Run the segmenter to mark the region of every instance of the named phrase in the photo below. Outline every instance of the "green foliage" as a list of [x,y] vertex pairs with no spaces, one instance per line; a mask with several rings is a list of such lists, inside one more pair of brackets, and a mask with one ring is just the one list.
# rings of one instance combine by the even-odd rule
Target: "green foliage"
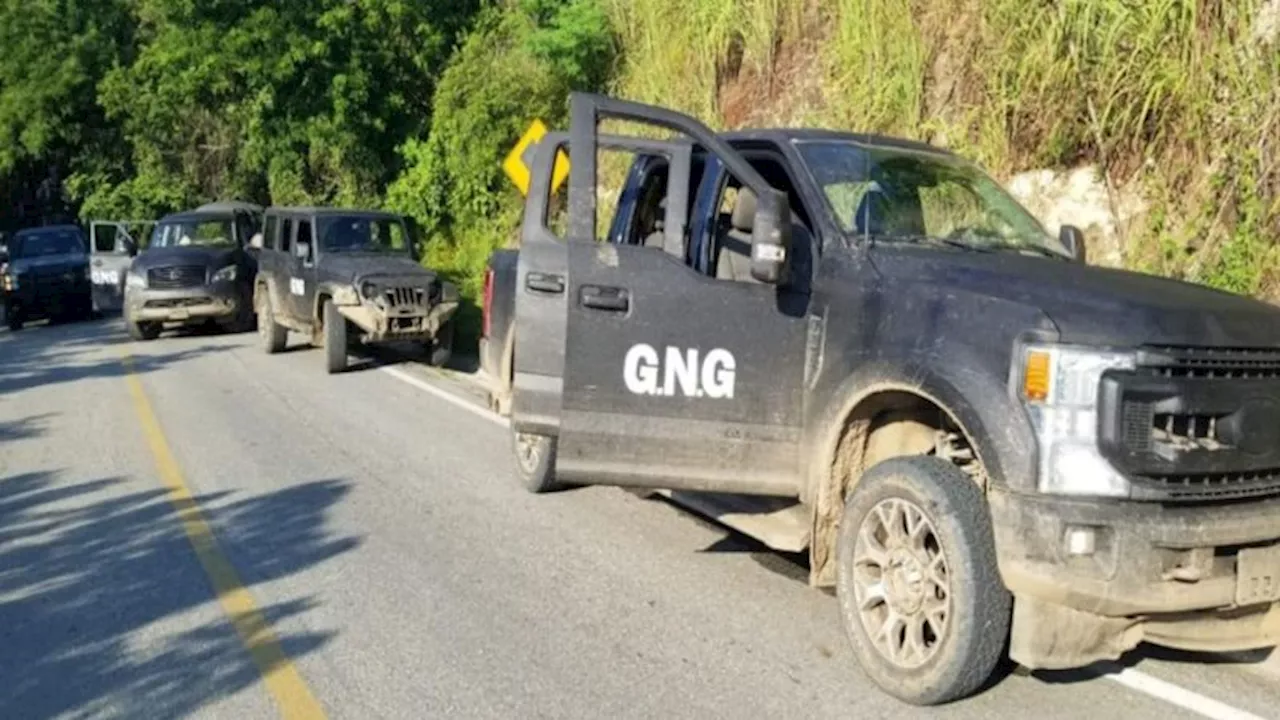
[[463,297],[474,303],[481,289],[481,274],[490,252],[516,239],[522,200],[501,168],[501,162],[535,117],[552,127],[563,127],[567,119],[567,99],[569,91],[598,89],[611,66],[615,43],[606,16],[597,0],[522,0],[492,7],[483,12],[441,76],[433,101],[433,113],[426,139],[411,139],[402,149],[406,170],[388,189],[387,205],[417,218],[428,241],[428,263],[459,282]]

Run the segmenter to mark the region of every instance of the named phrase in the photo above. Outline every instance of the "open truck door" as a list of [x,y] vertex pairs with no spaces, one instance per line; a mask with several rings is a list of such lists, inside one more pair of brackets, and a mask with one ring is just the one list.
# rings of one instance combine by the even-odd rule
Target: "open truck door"
[[91,259],[90,266],[94,312],[120,312],[123,307],[123,300],[127,271],[133,258],[142,247],[140,240],[144,238],[154,225],[155,221],[91,221],[90,226],[90,247]]
[[[748,161],[697,120],[668,110],[594,95],[574,94],[570,136],[548,135],[537,149],[519,257],[512,419],[518,463],[530,487],[529,437],[553,438],[541,463],[551,465],[556,482],[785,495],[798,491],[798,449],[802,419],[806,305],[780,301],[791,218],[787,196],[770,186]],[[725,281],[699,273],[684,262],[693,148],[715,155],[756,199],[750,257],[752,283]],[[599,148],[668,157],[662,247],[597,242],[597,153]],[[571,162],[567,228],[562,239],[548,227],[549,186],[556,150],[566,149]],[[601,134],[599,122],[613,118],[675,132],[680,139],[664,141]]]

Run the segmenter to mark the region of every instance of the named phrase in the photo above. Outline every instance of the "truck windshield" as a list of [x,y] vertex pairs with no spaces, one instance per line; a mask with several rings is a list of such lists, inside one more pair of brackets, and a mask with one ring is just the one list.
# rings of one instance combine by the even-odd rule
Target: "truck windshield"
[[202,247],[229,248],[236,246],[233,224],[231,219],[217,219],[176,221],[160,223],[154,230],[150,244],[150,248],[196,246]]
[[79,233],[73,230],[39,232],[21,235],[14,238],[10,245],[10,255],[14,259],[80,253],[84,253],[84,244]]
[[847,232],[890,241],[943,243],[975,250],[1031,252],[1067,258],[1070,254],[1022,206],[976,166],[957,158],[905,149],[872,147],[851,141],[810,141],[796,145],[826,198],[838,224]]
[[329,216],[320,218],[317,223],[319,235],[324,250],[332,252],[370,252],[403,253],[408,251],[407,233],[402,222],[395,218],[363,216]]

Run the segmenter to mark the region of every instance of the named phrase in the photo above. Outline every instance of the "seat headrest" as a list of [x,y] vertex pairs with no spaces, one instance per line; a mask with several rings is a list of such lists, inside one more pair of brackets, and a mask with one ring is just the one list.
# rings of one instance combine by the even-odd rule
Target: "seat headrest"
[[757,198],[753,191],[746,187],[741,187],[738,192],[731,218],[731,224],[735,230],[748,233],[753,231],[757,205]]

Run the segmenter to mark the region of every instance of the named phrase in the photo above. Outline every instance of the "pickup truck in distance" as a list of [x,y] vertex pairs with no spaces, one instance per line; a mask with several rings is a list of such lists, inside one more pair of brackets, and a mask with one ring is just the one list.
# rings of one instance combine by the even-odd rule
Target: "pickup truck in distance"
[[[569,133],[550,133],[536,147],[519,250],[495,253],[486,277],[482,359],[497,409],[510,416],[518,475],[532,492],[578,483],[665,489],[725,508],[725,522],[782,549],[807,549],[811,585],[835,586],[845,630],[861,668],[886,692],[914,704],[938,704],[974,693],[992,676],[1003,653],[1026,668],[1066,669],[1118,657],[1141,642],[1203,652],[1272,647],[1280,638],[1280,313],[1265,303],[1195,285],[1084,264],[1080,231],[1068,227],[1056,238],[976,166],[945,151],[909,141],[832,131],[779,129],[716,134],[697,121],[671,111],[598,96],[574,95]],[[606,239],[596,238],[597,152],[626,151],[635,156]],[[551,176],[557,150],[571,151],[566,223],[550,222]],[[605,118],[647,124],[678,135],[663,141],[601,134]]]

